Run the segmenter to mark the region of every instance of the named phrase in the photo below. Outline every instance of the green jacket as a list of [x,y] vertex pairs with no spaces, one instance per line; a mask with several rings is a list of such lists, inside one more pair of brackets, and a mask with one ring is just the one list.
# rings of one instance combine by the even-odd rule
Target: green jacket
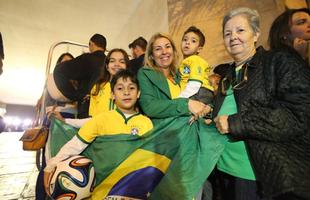
[[[151,118],[154,124],[162,119],[170,117],[182,116],[186,115],[190,115],[190,112],[188,108],[188,98],[183,98],[171,99],[171,96],[168,84],[166,78],[161,74],[148,67],[144,67],[139,70],[138,75],[138,79],[140,87],[141,93],[139,101],[141,109],[147,116]],[[178,84],[180,81],[179,76],[176,76],[175,80]]]

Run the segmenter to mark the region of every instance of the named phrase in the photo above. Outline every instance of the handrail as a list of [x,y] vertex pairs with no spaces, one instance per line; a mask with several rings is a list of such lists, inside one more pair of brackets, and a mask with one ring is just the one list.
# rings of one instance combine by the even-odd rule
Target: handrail
[[54,50],[57,46],[64,44],[66,44],[83,47],[88,47],[88,45],[72,41],[66,40],[58,42],[57,42],[53,44],[52,45],[49,50],[47,62],[45,74],[45,81],[43,93],[42,100],[42,104],[40,108],[39,116],[39,120],[38,124],[43,125],[44,118],[46,106],[45,102],[46,98],[47,90],[46,88],[47,78],[50,72],[51,63]]
[[82,47],[88,47],[88,45],[67,40],[63,41],[62,41],[54,43],[50,48],[48,55],[48,57],[46,69],[46,78],[49,75],[50,71],[50,67],[52,59],[53,52],[56,46],[57,47],[58,45],[65,44],[69,44]]

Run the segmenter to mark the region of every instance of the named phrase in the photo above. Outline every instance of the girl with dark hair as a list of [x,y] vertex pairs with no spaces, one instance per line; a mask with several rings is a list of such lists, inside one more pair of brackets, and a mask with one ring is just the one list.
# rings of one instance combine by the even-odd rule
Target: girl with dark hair
[[309,66],[309,55],[310,25],[310,11],[306,7],[301,9],[290,9],[285,11],[280,15],[276,18],[272,24],[269,34],[269,42],[270,48],[274,50],[284,48],[291,47],[295,49],[303,58],[303,59],[307,61]]
[[57,65],[63,62],[68,61],[73,59],[74,57],[72,54],[68,53],[63,53],[63,55],[62,53],[56,62],[56,66]]
[[111,88],[110,86],[110,82],[112,78],[119,70],[127,68],[128,65],[129,67],[129,59],[128,55],[125,50],[117,48],[115,48],[110,51],[107,56],[105,62],[105,67],[102,68],[99,80],[96,83],[92,89],[91,94],[90,102],[89,113],[90,116],[94,116],[99,113],[113,109],[114,109],[114,105],[110,97]]

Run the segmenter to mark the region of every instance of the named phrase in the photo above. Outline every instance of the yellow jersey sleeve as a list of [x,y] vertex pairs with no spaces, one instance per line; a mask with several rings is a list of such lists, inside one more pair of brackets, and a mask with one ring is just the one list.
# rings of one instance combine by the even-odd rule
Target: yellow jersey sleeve
[[188,66],[190,70],[189,75],[189,80],[196,80],[201,82],[202,84],[207,75],[208,74],[209,74],[211,70],[211,66],[202,58],[200,56],[194,55],[183,60],[183,62],[184,66]]
[[107,131],[105,127],[106,127],[105,122],[106,116],[103,112],[102,114],[96,116],[92,118],[83,125],[80,129],[77,135],[78,138],[85,143],[90,143],[98,136]]
[[192,55],[182,61],[181,65],[179,68],[179,72],[181,76],[181,80],[180,82],[182,91],[185,88],[188,81],[197,81],[202,83],[202,87],[205,87],[213,90],[209,83],[208,78],[212,69],[212,68],[204,59],[197,55]]

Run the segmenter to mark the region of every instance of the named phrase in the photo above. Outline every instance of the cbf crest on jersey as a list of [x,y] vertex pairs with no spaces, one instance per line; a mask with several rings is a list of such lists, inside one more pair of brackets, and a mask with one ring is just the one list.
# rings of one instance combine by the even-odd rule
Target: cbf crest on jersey
[[190,74],[190,70],[189,66],[185,66],[183,70],[183,73],[186,74]]
[[134,135],[138,135],[139,133],[139,129],[134,127],[134,128],[131,129],[131,134]]
[[202,74],[202,68],[203,67],[199,66],[197,68],[197,74],[200,75]]

